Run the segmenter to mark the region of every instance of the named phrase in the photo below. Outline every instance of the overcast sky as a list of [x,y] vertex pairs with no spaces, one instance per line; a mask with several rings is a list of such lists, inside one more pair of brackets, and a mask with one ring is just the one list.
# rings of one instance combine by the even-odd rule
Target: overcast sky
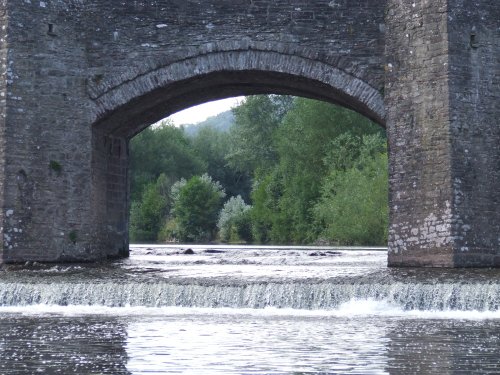
[[178,126],[185,124],[194,124],[203,121],[209,117],[214,116],[222,112],[229,110],[238,103],[242,101],[244,97],[235,97],[206,103],[193,107],[187,109],[176,113],[168,117]]

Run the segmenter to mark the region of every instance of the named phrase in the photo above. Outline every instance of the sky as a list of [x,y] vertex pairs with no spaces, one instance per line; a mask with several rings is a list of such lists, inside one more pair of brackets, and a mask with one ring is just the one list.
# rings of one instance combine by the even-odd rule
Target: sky
[[205,120],[209,117],[211,117],[223,112],[229,110],[234,106],[243,100],[244,97],[235,97],[216,101],[209,102],[183,110],[174,114],[168,117],[174,122],[175,126],[179,126],[185,124],[194,124]]

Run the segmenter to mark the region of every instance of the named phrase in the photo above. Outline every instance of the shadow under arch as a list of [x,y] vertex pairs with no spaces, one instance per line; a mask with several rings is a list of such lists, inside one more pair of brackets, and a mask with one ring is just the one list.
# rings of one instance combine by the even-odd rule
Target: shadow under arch
[[152,124],[180,110],[209,101],[237,96],[269,93],[299,96],[335,103],[356,111],[385,127],[383,97],[379,90],[367,83],[335,67],[313,59],[267,51],[246,50],[217,52],[201,55],[155,68],[130,78],[113,77],[97,82],[89,82],[88,92],[94,103],[91,109],[92,125],[92,208],[101,248],[107,252],[106,257],[113,258],[128,255],[129,167],[129,139]]

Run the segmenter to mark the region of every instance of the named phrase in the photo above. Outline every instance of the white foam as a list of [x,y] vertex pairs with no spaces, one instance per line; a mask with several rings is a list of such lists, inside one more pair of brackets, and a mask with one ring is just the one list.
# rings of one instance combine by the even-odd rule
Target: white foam
[[269,307],[262,309],[240,308],[207,308],[185,307],[130,307],[83,306],[75,305],[66,306],[52,305],[6,306],[0,307],[0,316],[6,314],[18,314],[24,316],[37,316],[48,315],[71,316],[100,315],[123,316],[156,316],[221,315],[275,317],[299,317],[348,318],[356,319],[369,317],[378,318],[423,319],[472,320],[495,320],[500,319],[500,311],[474,311],[446,310],[442,311],[434,310],[405,310],[398,306],[382,301],[368,300],[352,300],[339,306],[339,309],[325,310],[302,310],[298,309]]
[[500,311],[483,311],[471,310],[467,311],[459,310],[405,310],[399,306],[382,301],[377,301],[372,299],[358,300],[355,299],[341,305],[337,311],[338,316],[351,317],[365,317],[369,316],[384,317],[397,317],[409,319],[433,319],[474,320],[500,319]]

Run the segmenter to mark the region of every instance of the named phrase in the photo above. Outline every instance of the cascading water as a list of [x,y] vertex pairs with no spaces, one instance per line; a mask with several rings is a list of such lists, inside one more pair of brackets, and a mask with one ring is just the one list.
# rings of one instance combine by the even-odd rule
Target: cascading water
[[[53,356],[66,365],[68,373],[96,373],[131,374],[180,372],[189,373],[368,373],[428,373],[445,370],[495,372],[500,331],[500,273],[496,270],[408,269],[387,269],[384,249],[276,248],[194,247],[185,254],[185,247],[133,247],[131,259],[104,265],[45,265],[5,266],[0,274],[0,374],[30,374],[60,366]],[[26,368],[19,365],[22,358],[30,361]]]
[[258,249],[242,251],[233,250],[217,251],[200,249],[196,255],[183,255],[179,249],[159,251],[160,255],[151,254],[154,248],[145,249],[137,248],[135,259],[125,261],[119,268],[114,265],[101,268],[79,266],[22,268],[0,277],[0,306],[55,305],[73,305],[119,307],[131,306],[152,307],[218,307],[259,309],[269,307],[314,310],[332,310],[352,300],[375,300],[398,306],[404,310],[427,310],[496,311],[500,309],[500,273],[492,271],[448,270],[414,270],[388,269],[382,264],[384,253],[365,251],[318,251],[310,249]]
[[71,305],[119,307],[131,306],[156,307],[175,306],[179,307],[238,308],[246,308],[259,309],[269,307],[314,310],[332,310],[352,300],[369,300],[380,301],[398,306],[405,310],[425,310],[498,311],[500,306],[500,284],[427,283],[381,282],[353,281],[293,282],[266,282],[245,284],[211,283],[206,282],[172,283],[164,281],[152,282],[129,282],[89,280],[85,283],[71,282],[48,283],[44,281],[37,283],[0,283],[0,306],[23,306],[40,304],[65,306]]

